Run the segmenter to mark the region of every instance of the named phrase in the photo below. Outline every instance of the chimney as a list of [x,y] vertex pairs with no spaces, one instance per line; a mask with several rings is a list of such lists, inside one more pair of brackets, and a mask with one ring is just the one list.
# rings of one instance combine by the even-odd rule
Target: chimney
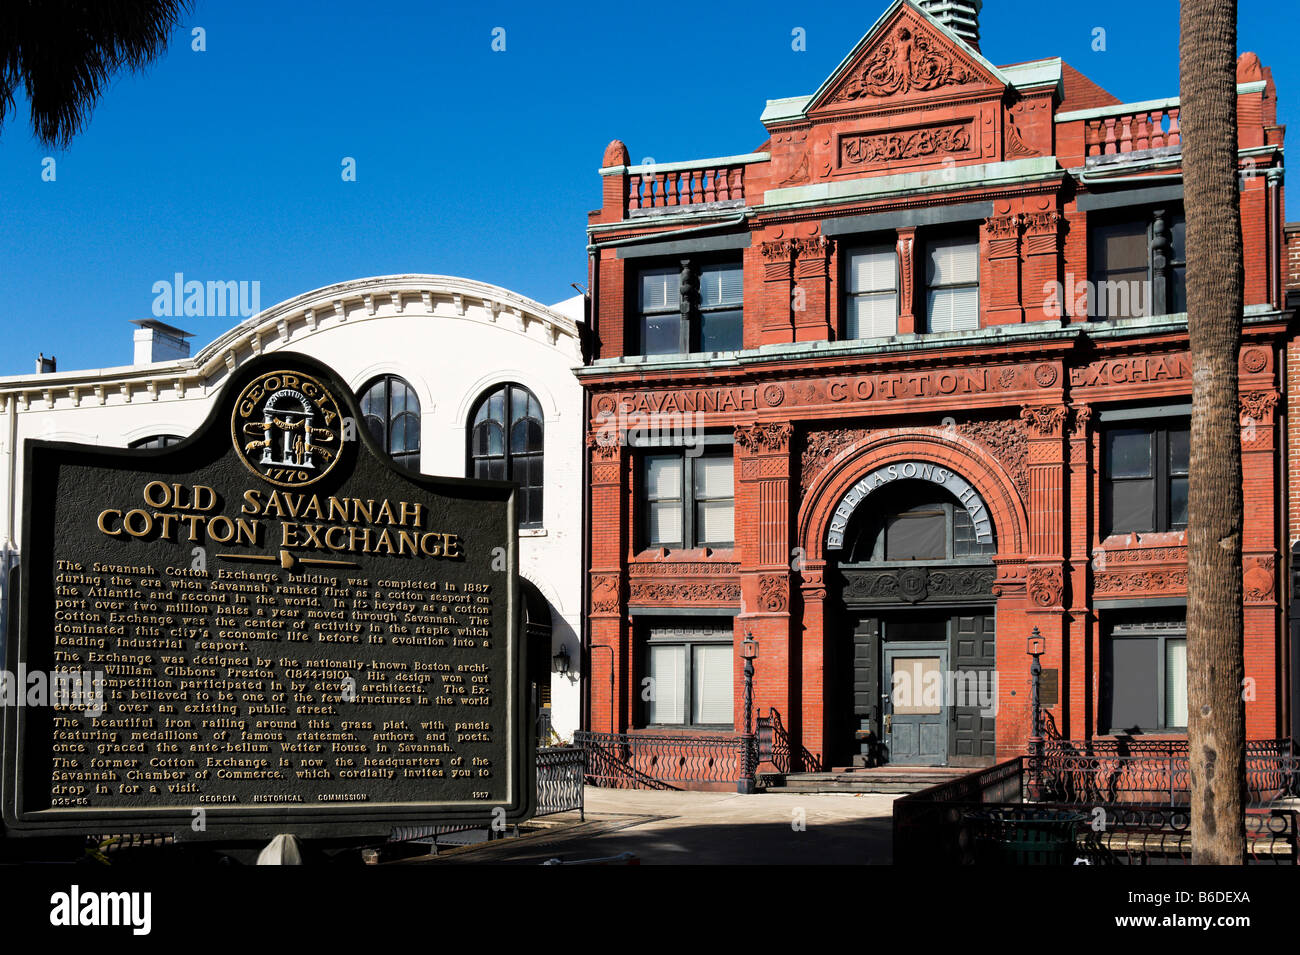
[[55,356],[45,357],[42,352],[38,354],[38,358],[35,365],[35,373],[40,374],[55,373],[57,365]]
[[974,49],[979,50],[979,24],[978,17],[982,7],[982,0],[916,0],[918,6],[924,10],[954,33]]
[[133,320],[137,328],[134,334],[134,357],[133,364],[138,365],[182,359],[190,357],[190,344],[188,340],[193,334],[153,319]]

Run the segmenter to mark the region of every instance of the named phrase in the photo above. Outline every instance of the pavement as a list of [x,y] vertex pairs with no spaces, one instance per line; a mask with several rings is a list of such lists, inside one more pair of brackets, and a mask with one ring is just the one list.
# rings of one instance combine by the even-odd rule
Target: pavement
[[406,862],[441,864],[539,864],[555,858],[567,863],[613,858],[628,852],[641,864],[703,865],[818,864],[889,864],[891,860],[892,806],[895,795],[836,793],[763,793],[745,796],[734,793],[603,789],[589,786],[585,790],[586,820],[581,822],[576,812],[543,817],[519,836]]

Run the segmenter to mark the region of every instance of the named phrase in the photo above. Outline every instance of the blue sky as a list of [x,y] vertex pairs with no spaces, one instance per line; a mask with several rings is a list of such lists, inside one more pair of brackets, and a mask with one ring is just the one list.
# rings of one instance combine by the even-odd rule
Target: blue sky
[[[805,5],[721,2],[678,8],[656,4],[482,2],[453,8],[419,0],[291,2],[287,0],[198,0],[163,59],[144,74],[122,76],[108,89],[85,132],[64,153],[43,150],[31,135],[23,101],[0,133],[0,374],[30,373],[37,351],[58,355],[60,370],[131,363],[131,319],[151,317],[154,283],[182,272],[188,280],[259,281],[261,307],[327,284],[361,276],[405,272],[454,274],[501,285],[548,304],[573,295],[570,282],[585,282],[585,214],[601,201],[597,168],[609,139],[624,139],[634,160],[674,161],[747,152],[767,138],[758,118],[765,99],[811,93],[886,7],[887,1]],[[1126,102],[1177,95],[1177,0],[1095,0],[1087,6],[984,0],[982,52],[999,64],[1059,55]],[[1283,124],[1290,118],[1297,72],[1292,25],[1279,22],[1276,2],[1240,0],[1239,42],[1274,69]],[[201,347],[234,322],[215,317],[178,319]],[[191,29],[206,30],[206,52],[191,50]],[[356,160],[356,182],[341,179],[343,157]],[[45,156],[55,159],[56,181],[41,181]],[[806,32],[806,51],[791,49],[796,26]],[[1106,30],[1106,51],[1092,50],[1096,27]],[[491,49],[496,27],[505,28],[505,51]]]

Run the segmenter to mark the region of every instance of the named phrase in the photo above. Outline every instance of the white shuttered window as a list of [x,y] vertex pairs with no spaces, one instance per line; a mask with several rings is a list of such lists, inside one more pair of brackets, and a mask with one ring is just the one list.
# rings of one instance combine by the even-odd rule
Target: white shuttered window
[[898,303],[897,286],[897,258],[894,246],[877,246],[857,250],[850,253],[847,260],[846,336],[850,339],[885,337],[897,334]]
[[979,242],[973,239],[953,238],[931,241],[927,248],[926,274],[927,296],[927,332],[941,332],[976,329],[979,324]]
[[715,727],[731,727],[734,722],[734,639],[731,627],[700,622],[681,625],[650,626],[645,631],[647,676],[652,679],[645,694],[644,717],[647,725],[669,725]]

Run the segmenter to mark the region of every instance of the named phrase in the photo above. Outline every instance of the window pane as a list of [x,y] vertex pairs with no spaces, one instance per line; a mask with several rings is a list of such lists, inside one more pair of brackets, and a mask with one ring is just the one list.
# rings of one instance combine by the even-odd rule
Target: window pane
[[1187,723],[1187,648],[1185,639],[1167,639],[1165,643],[1166,662],[1165,675],[1165,727],[1185,727]]
[[693,671],[692,722],[699,724],[730,724],[733,720],[733,648],[729,645],[702,645],[694,647]]
[[731,545],[734,541],[734,505],[731,500],[700,503],[696,505],[696,526],[695,535],[699,544],[720,545]]
[[685,646],[650,647],[649,658],[649,675],[652,681],[649,691],[650,698],[648,710],[649,722],[658,724],[685,723],[684,691],[685,687]]
[[386,418],[387,414],[384,381],[379,381],[366,391],[361,400],[361,408],[363,415],[374,415]]
[[740,305],[743,301],[743,274],[741,265],[737,264],[704,266],[699,272],[700,290],[700,303],[702,307],[726,305]]
[[1171,530],[1184,529],[1188,523],[1188,481],[1186,477],[1171,479],[1169,494],[1169,521]]
[[694,486],[696,498],[732,498],[733,492],[734,463],[732,457],[708,455],[697,458],[694,463]]
[[390,438],[390,453],[412,452],[419,450],[419,419],[416,414],[408,412],[399,416],[393,423]]
[[897,323],[898,311],[897,296],[894,290],[853,296],[847,300],[846,335],[851,339],[885,337],[897,334]]
[[646,457],[646,495],[648,500],[681,500],[683,459],[674,455],[655,455]]
[[521,516],[521,523],[530,524],[543,524],[542,501],[543,488],[533,487],[526,490],[522,496],[521,505],[523,509]]
[[1154,531],[1154,496],[1155,482],[1151,480],[1126,480],[1106,483],[1103,490],[1107,512],[1110,516],[1109,533]]
[[1169,302],[1170,313],[1182,313],[1187,311],[1186,284],[1186,266],[1177,266],[1172,269],[1171,276],[1171,294]]
[[932,286],[961,284],[979,282],[979,242],[963,238],[935,240],[928,245],[927,266],[927,285]]
[[540,450],[542,445],[542,427],[539,421],[525,418],[517,421],[512,427],[511,436],[511,453],[522,453],[532,450]]
[[505,449],[503,428],[497,422],[489,420],[477,425],[474,430],[473,448],[476,455],[502,455]]
[[1188,429],[1178,431],[1170,431],[1168,435],[1170,473],[1177,475],[1187,475],[1189,467],[1190,433]]
[[1152,729],[1157,727],[1159,718],[1158,705],[1158,642],[1152,638],[1126,638],[1111,640],[1111,691],[1109,724],[1105,731],[1115,732],[1134,729]]
[[1089,293],[1090,300],[1089,304],[1092,314],[1099,318],[1128,318],[1148,315],[1153,311],[1146,267],[1138,270],[1111,270],[1097,279],[1095,286]]
[[1186,262],[1186,233],[1185,220],[1181,215],[1173,219],[1170,234],[1171,239],[1170,258],[1173,262]]
[[729,351],[740,350],[743,346],[742,330],[743,326],[743,310],[728,310],[726,311],[706,312],[701,314],[701,335],[700,350],[704,352]]
[[1139,430],[1116,430],[1107,433],[1107,476],[1113,478],[1144,478],[1153,476],[1152,467],[1152,456],[1153,436],[1151,432]]
[[942,332],[974,329],[978,327],[979,305],[979,292],[978,287],[951,289],[933,289],[929,291],[927,311],[928,317],[927,329],[931,332]]
[[408,390],[404,381],[394,378],[391,382],[391,412],[395,416],[407,410],[407,396]]
[[892,517],[887,522],[885,560],[942,559],[946,558],[947,518],[943,510],[905,513]]
[[642,353],[646,355],[675,354],[681,353],[682,345],[680,337],[681,323],[681,315],[674,313],[644,316]]
[[683,543],[682,524],[682,506],[680,502],[660,502],[648,504],[648,543],[653,546],[679,545]]
[[641,275],[641,307],[643,311],[657,309],[676,309],[679,305],[680,271],[674,268],[645,271]]
[[892,291],[896,290],[896,254],[893,246],[883,246],[857,251],[850,254],[847,269],[847,283],[849,293]]
[[1103,273],[1119,271],[1146,270],[1148,263],[1147,226],[1145,220],[1136,220],[1131,222],[1102,227],[1098,230],[1095,248],[1098,256],[1097,271]]

